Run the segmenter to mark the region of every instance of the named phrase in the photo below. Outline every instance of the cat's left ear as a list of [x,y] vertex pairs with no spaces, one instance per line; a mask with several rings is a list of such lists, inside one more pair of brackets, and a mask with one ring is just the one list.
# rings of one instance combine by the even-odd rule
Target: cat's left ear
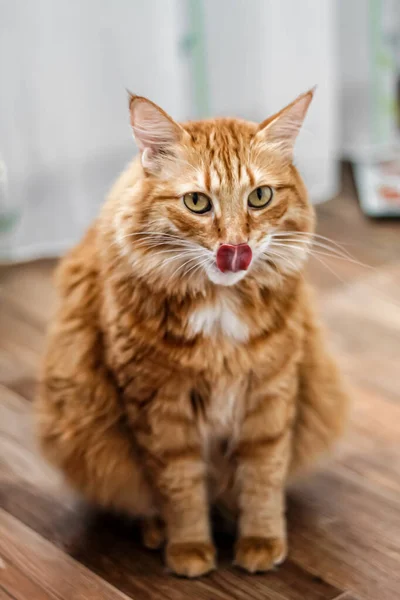
[[173,148],[181,142],[186,133],[184,129],[177,123],[158,106],[146,98],[129,94],[129,101],[130,119],[134,137],[140,151],[141,155],[142,164],[145,169],[152,171],[158,170],[163,156],[173,153]]
[[272,116],[268,118],[259,125],[255,138],[256,139],[274,147],[287,159],[292,160],[295,141],[302,126],[312,99],[316,89],[315,87],[301,95],[291,103],[280,111]]

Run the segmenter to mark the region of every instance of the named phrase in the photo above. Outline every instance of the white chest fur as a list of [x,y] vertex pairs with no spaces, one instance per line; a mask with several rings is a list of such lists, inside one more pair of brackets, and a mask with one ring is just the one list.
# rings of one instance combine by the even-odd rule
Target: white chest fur
[[211,336],[219,333],[239,342],[244,342],[248,340],[249,336],[249,330],[248,326],[238,315],[238,307],[230,300],[226,298],[221,298],[210,304],[193,311],[189,318],[189,324],[191,331],[195,334],[201,333],[205,336]]

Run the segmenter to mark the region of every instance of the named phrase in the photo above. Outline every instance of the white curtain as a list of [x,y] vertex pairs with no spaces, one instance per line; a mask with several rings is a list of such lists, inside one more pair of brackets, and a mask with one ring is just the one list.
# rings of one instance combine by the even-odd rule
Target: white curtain
[[260,120],[290,101],[298,94],[317,83],[318,93],[298,145],[299,163],[315,201],[324,200],[336,192],[336,101],[334,0],[163,0],[116,0],[109,2],[94,0],[0,0],[0,258],[23,259],[62,253],[77,240],[98,210],[113,180],[135,151],[128,124],[126,88],[151,98],[178,119],[215,115],[239,116]]
[[341,147],[344,155],[354,161],[369,162],[373,159],[384,159],[399,153],[399,116],[400,40],[400,0],[340,0],[338,7],[338,20],[340,35],[340,50],[339,61],[341,66],[339,91],[341,100],[342,132]]

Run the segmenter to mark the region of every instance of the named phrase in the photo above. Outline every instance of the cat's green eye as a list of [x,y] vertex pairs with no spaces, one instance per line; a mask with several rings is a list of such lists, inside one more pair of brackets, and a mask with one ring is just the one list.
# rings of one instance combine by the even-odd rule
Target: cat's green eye
[[269,186],[262,186],[257,188],[251,192],[248,198],[248,205],[250,208],[257,209],[265,208],[272,200],[273,196],[273,189]]
[[197,192],[191,192],[193,193],[188,193],[183,196],[183,201],[186,207],[192,212],[199,214],[203,214],[211,210],[212,206],[211,200],[204,194]]

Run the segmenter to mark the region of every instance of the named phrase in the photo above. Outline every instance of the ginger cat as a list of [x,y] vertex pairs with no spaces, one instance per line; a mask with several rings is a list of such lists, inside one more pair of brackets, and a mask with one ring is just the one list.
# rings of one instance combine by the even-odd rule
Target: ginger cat
[[314,93],[310,91],[261,124],[232,119],[218,119],[178,124],[148,99],[130,96],[130,119],[140,154],[119,178],[99,216],[80,244],[64,258],[57,273],[61,302],[50,330],[39,397],[36,404],[41,445],[48,459],[63,471],[68,481],[92,502],[143,519],[143,543],[152,549],[166,543],[166,562],[174,573],[194,578],[211,570],[217,565],[209,518],[210,504],[219,504],[237,517],[236,564],[250,572],[267,571],[283,561],[287,552],[285,517],[285,491],[288,481],[326,452],[342,431],[346,413],[347,397],[319,329],[303,272],[314,230],[314,214],[300,175],[292,163],[294,143]]

